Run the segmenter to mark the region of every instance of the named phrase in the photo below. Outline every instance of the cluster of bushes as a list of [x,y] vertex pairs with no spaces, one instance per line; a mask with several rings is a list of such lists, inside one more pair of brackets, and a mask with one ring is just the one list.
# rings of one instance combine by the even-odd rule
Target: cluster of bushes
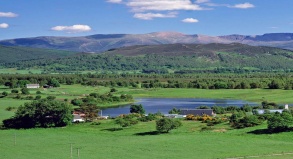
[[192,114],[188,114],[186,117],[186,120],[191,120],[200,121],[204,122],[213,120],[213,118],[212,117],[205,114],[201,116],[198,115],[196,116]]
[[[42,96],[40,95],[33,96],[31,95],[26,96],[22,96],[19,94],[18,94],[13,98],[23,100],[38,100],[42,99]],[[46,99],[51,100],[55,100],[56,98],[56,96],[47,96]]]
[[50,127],[58,127],[65,126],[72,123],[72,107],[66,103],[54,100],[43,99],[41,100],[34,101],[27,103],[26,103],[22,106],[18,107],[17,111],[13,117],[5,120],[3,120],[4,127],[7,128],[14,128],[18,129],[23,128],[30,128],[41,127],[45,128]]
[[122,127],[128,127],[136,124],[140,121],[137,119],[141,118],[141,114],[132,113],[132,114],[125,115],[121,115],[119,116],[115,119],[115,123],[121,126]]
[[258,113],[255,108],[254,110],[253,108],[252,113],[243,111],[244,110],[236,111],[230,116],[229,121],[231,127],[236,128],[240,128],[251,127],[256,126],[261,124],[265,121],[267,121],[268,125],[268,129],[266,129],[270,132],[277,132],[289,130],[291,125],[293,124],[293,111],[287,110],[283,110],[282,114],[281,112],[270,113],[269,109],[268,108],[282,109],[283,108],[279,106],[274,103],[262,102],[262,106],[260,106],[261,108],[265,110],[263,114],[258,114]]
[[96,93],[90,93],[89,95],[84,98],[75,99],[71,100],[71,104],[75,105],[76,106],[80,106],[86,104],[84,103],[97,104],[109,103],[118,102],[130,102],[134,101],[133,97],[131,95],[123,94],[119,96],[115,96],[111,93],[100,94]]
[[271,132],[280,132],[289,130],[293,123],[293,116],[292,112],[287,111],[283,111],[281,114],[277,112],[272,115],[268,120],[268,130]]
[[208,126],[212,126],[218,124],[228,121],[229,120],[225,117],[212,117],[205,114],[201,116],[197,115],[198,116],[191,115],[193,114],[188,114],[185,119],[187,120],[200,121],[204,123],[207,123]]
[[156,129],[158,133],[167,133],[171,130],[173,129],[177,129],[178,127],[182,126],[182,124],[180,120],[178,120],[167,118],[163,118],[161,114],[148,114],[147,116],[140,114],[134,113],[133,113],[126,115],[122,115],[118,116],[115,120],[115,123],[121,126],[122,127],[128,127],[136,124],[140,121],[143,122],[147,122],[156,120]]
[[234,113],[230,118],[230,123],[231,127],[236,128],[240,128],[251,127],[256,126],[262,124],[264,120],[263,119],[258,117],[259,116],[251,115],[246,115],[242,116],[241,113]]

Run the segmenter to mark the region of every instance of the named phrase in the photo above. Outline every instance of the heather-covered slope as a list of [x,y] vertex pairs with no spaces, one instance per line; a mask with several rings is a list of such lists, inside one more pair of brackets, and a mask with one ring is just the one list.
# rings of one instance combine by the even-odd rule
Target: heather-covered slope
[[46,49],[32,48],[25,47],[9,46],[4,46],[0,45],[0,63],[15,62],[24,60],[43,59],[52,59],[66,57],[71,56],[77,54],[77,52],[70,51]]

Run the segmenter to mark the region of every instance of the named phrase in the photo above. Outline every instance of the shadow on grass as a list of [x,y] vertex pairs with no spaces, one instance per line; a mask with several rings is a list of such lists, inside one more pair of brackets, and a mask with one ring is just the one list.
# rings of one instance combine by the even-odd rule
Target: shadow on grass
[[106,129],[102,129],[102,131],[111,131],[109,132],[119,131],[123,130],[123,128],[110,128]]
[[250,134],[262,135],[263,134],[275,134],[285,132],[293,132],[293,128],[289,128],[287,129],[279,130],[271,131],[268,129],[260,129],[248,132]]
[[135,133],[134,135],[138,136],[142,136],[153,135],[157,135],[161,134],[157,131],[149,131],[151,132],[147,132]]

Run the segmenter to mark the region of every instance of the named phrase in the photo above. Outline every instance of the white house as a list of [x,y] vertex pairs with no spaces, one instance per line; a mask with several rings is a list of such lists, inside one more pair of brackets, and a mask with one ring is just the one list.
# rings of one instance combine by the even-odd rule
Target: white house
[[78,114],[73,114],[74,118],[73,118],[72,122],[84,122],[85,120]]
[[26,88],[40,88],[40,85],[38,84],[26,84]]

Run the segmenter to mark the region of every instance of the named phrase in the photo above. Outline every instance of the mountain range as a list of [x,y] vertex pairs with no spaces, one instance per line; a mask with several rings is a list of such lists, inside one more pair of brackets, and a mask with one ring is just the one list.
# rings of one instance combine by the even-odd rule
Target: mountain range
[[240,35],[212,36],[196,34],[194,35],[188,35],[176,32],[154,32],[156,33],[140,34],[99,34],[87,36],[75,37],[65,37],[45,36],[39,37],[23,38],[4,40],[0,40],[0,45],[11,46],[20,46],[36,48],[43,48],[50,49],[65,50],[79,52],[99,53],[118,48],[130,46],[143,45],[178,44],[176,43],[185,44],[200,44],[219,43],[223,44],[238,43],[250,45],[255,46],[267,46],[280,48],[284,49],[293,50],[293,33],[270,33],[262,35]]

